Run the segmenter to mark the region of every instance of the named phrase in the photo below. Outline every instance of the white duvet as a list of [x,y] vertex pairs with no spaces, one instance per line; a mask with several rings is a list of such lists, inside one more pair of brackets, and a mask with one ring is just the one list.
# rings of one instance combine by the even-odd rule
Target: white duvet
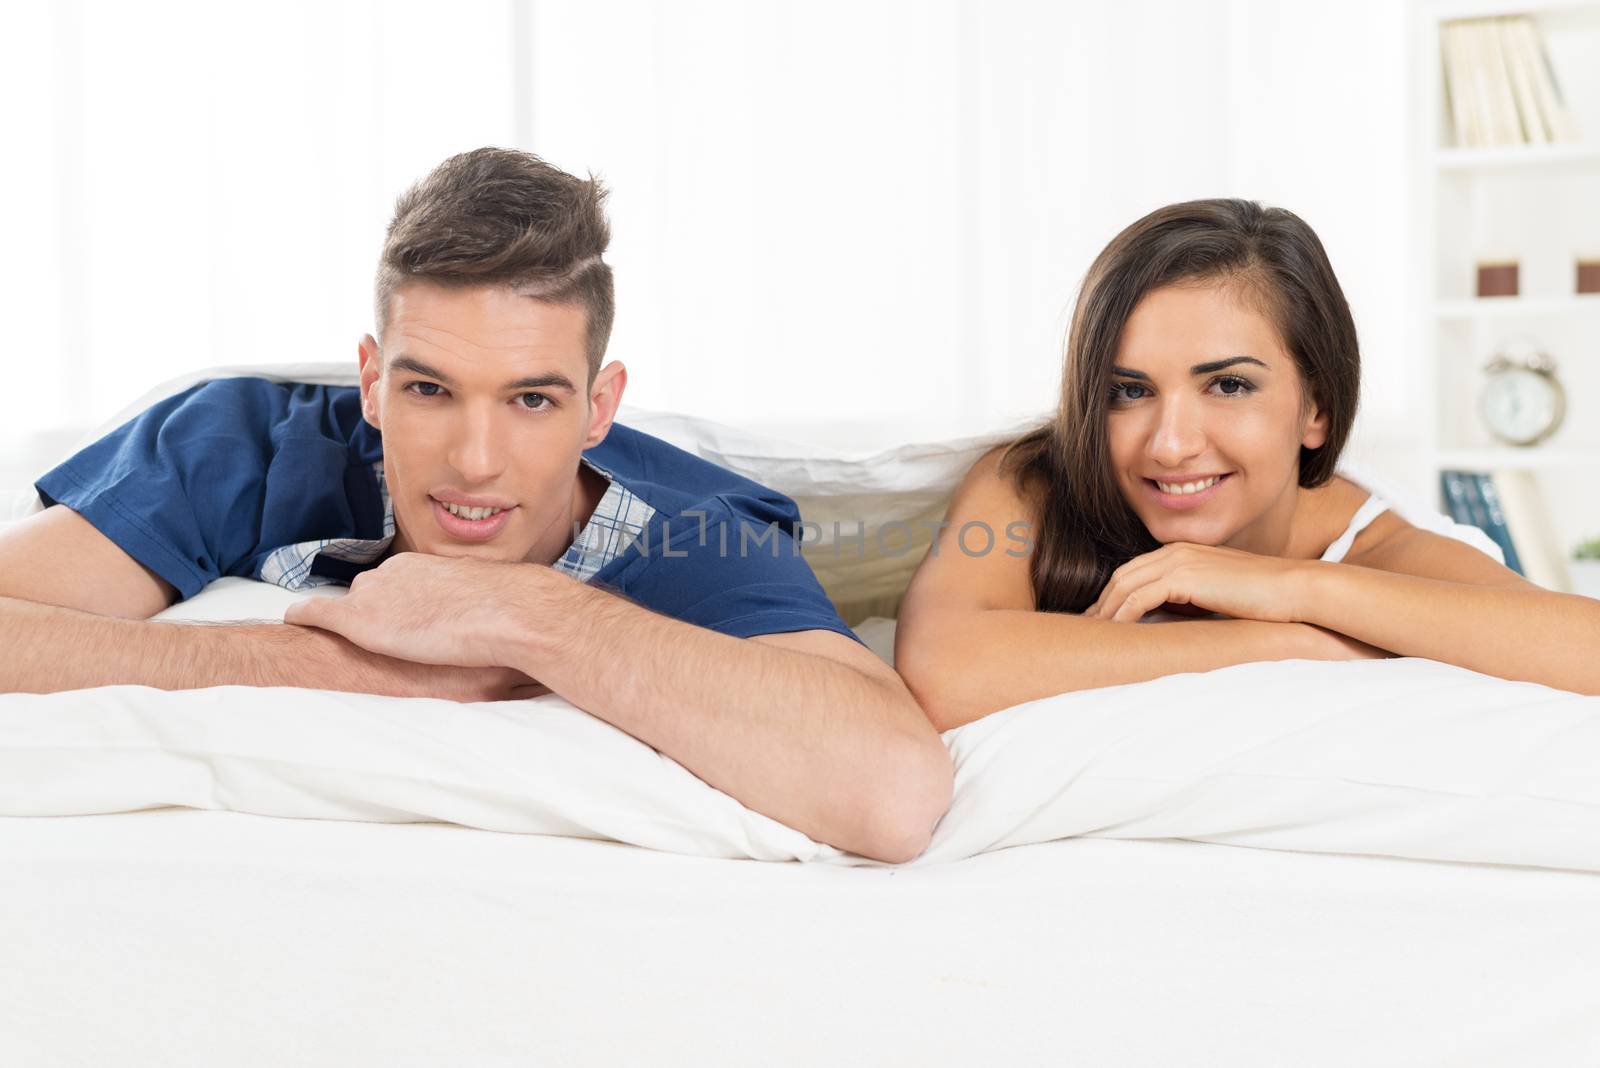
[[[1502,680],[1420,659],[1258,663],[1052,697],[1001,712],[945,734],[957,768],[954,802],[918,864],[936,864],[999,848],[1068,837],[1175,838],[1282,849],[1600,870],[1600,699]],[[170,692],[136,685],[57,693],[0,695],[0,816],[75,815],[179,806],[291,817],[396,822],[441,821],[494,830],[608,839],[690,855],[869,864],[752,811],[625,733],[557,698],[472,704],[287,688],[220,687]],[[192,618],[277,618],[299,594],[245,579],[224,579],[167,614]]]

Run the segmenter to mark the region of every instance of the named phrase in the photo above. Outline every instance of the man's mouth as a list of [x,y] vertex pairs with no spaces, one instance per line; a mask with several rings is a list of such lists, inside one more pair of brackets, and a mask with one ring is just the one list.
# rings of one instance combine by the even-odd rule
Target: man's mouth
[[448,502],[439,502],[446,510],[460,518],[472,520],[481,520],[500,513],[507,509],[484,507],[472,507],[459,505]]
[[483,506],[469,506],[443,502],[430,496],[430,501],[437,523],[445,533],[459,540],[476,541],[486,540],[494,536],[505,526],[516,507],[502,508]]

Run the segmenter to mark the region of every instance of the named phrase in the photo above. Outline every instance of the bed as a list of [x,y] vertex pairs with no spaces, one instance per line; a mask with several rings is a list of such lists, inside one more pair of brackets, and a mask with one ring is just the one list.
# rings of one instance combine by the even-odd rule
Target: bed
[[[280,688],[219,687],[171,693],[135,686],[0,699],[0,1065],[510,1064],[1584,1064],[1600,1062],[1600,700],[1402,658],[1380,662],[1254,664],[1033,702],[946,734],[958,769],[956,799],[925,855],[892,867],[841,853],[742,807],[666,758],[556,698],[483,706]],[[867,458],[805,449],[680,417],[638,412],[630,421],[795,495],[824,552],[811,559],[846,617],[881,654],[892,648],[892,605],[919,552],[828,556],[833,520],[865,515],[870,532],[938,515],[953,480],[992,439],[912,445]],[[298,593],[227,578],[166,614],[173,619],[277,618]],[[267,370],[293,381],[344,381],[342,366]],[[196,380],[166,382],[117,418]],[[1450,522],[1414,505],[1412,518],[1448,531]]]
[[605,842],[424,824],[375,824],[171,809],[118,815],[1,820],[0,1057],[8,1065],[427,1065],[626,1064],[1580,1065],[1597,1063],[1600,1010],[1600,894],[1593,874],[1264,850],[1172,841],[1065,840],[1001,850],[930,868],[882,869],[692,857]]

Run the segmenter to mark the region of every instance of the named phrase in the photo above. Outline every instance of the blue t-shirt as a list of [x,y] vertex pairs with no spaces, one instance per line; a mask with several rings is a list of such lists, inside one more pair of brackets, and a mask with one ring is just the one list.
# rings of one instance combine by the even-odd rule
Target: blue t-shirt
[[[185,600],[222,575],[264,579],[297,588],[314,581],[344,581],[375,563],[393,535],[393,519],[382,477],[382,435],[362,418],[359,389],[238,377],[210,380],[159,402],[35,480],[42,503],[68,505],[139,562],[170,582]],[[857,637],[842,621],[797,547],[798,510],[792,499],[651,436],[614,423],[606,439],[582,457],[637,500],[629,513],[644,518],[637,536],[630,530],[589,579],[659,613],[737,637],[816,629]],[[302,550],[314,579],[286,580],[283,557]],[[371,547],[367,564],[350,545]],[[334,550],[316,552],[326,539]]]

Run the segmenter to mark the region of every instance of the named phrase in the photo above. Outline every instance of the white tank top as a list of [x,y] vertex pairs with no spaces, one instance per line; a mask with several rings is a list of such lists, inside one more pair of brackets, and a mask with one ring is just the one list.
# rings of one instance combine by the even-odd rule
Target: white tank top
[[1344,532],[1329,546],[1320,559],[1329,562],[1341,562],[1350,549],[1356,537],[1381,514],[1389,509],[1390,505],[1376,494],[1371,494],[1354,515]]

